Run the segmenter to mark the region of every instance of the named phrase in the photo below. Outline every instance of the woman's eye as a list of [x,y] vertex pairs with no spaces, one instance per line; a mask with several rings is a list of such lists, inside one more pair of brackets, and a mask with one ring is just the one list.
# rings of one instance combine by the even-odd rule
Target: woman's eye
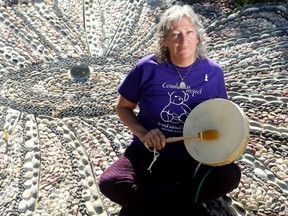
[[179,34],[178,33],[174,33],[173,35],[172,33],[172,38],[178,38]]

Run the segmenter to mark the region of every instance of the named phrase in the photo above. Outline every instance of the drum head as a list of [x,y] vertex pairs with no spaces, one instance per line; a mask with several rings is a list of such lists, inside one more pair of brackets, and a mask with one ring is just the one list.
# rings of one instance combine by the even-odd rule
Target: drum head
[[249,131],[249,122],[243,111],[235,104],[228,100],[216,98],[208,100],[196,106],[188,116],[185,122],[183,132],[183,136],[190,136],[202,131],[212,129],[216,129],[219,133],[219,138],[212,140],[208,140],[202,141],[194,139],[190,139],[184,140],[185,147],[191,156],[196,160],[204,164],[215,166],[219,166],[231,163],[237,159],[243,152],[245,150],[248,143]]

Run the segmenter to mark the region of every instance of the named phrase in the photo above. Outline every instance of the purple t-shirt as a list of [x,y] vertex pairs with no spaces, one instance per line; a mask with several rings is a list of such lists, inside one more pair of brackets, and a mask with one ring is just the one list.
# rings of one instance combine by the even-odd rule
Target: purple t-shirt
[[[222,98],[227,99],[227,94],[224,79],[224,74],[220,66],[209,58],[203,59],[198,59],[193,63],[192,67],[176,67],[184,79],[186,86],[185,88],[180,88],[181,79],[173,64],[169,60],[168,62],[158,63],[154,54],[145,57],[139,60],[120,85],[118,90],[121,96],[134,103],[139,103],[139,108],[138,119],[147,130],[158,128],[164,133],[165,137],[169,137],[182,136],[184,123],[187,117],[194,107],[206,100],[214,98]],[[188,154],[186,150],[183,142],[168,143],[165,148],[159,151],[160,157],[169,158],[178,158]],[[133,136],[132,144],[136,144],[145,148],[139,139],[135,136]],[[185,76],[185,75],[189,69],[189,73]]]

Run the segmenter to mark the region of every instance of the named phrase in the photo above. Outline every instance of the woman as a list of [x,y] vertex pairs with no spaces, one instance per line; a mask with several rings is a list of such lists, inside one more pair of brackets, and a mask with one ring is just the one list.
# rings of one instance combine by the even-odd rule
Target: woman
[[[215,199],[231,191],[238,186],[241,174],[240,169],[234,163],[219,167],[212,167],[201,165],[190,156],[185,147],[183,142],[165,144],[165,138],[169,137],[182,136],[184,122],[191,110],[203,101],[213,98],[227,98],[223,72],[219,65],[206,57],[204,30],[195,13],[189,5],[175,5],[166,11],[163,15],[158,26],[158,45],[156,54],[146,56],[140,60],[136,64],[119,87],[119,96],[116,109],[121,119],[133,133],[132,143],[127,148],[123,156],[113,163],[101,176],[99,186],[102,193],[113,201],[123,206],[121,213],[125,210],[134,216],[165,216],[197,215],[196,211],[201,215],[205,215],[201,203],[206,201]],[[138,104],[140,112],[136,115],[134,110]]]

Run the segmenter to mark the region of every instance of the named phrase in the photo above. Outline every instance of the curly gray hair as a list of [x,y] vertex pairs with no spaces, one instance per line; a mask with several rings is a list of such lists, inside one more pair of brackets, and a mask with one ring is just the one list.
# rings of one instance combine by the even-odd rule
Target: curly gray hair
[[170,60],[169,50],[165,47],[163,45],[163,41],[165,37],[171,28],[171,22],[173,21],[177,21],[184,17],[188,18],[194,26],[196,31],[197,36],[199,41],[196,48],[196,58],[206,58],[206,36],[204,28],[201,23],[197,15],[194,11],[192,7],[188,5],[173,5],[175,6],[170,7],[161,17],[157,30],[157,41],[155,53],[158,61],[161,62],[165,61]]

